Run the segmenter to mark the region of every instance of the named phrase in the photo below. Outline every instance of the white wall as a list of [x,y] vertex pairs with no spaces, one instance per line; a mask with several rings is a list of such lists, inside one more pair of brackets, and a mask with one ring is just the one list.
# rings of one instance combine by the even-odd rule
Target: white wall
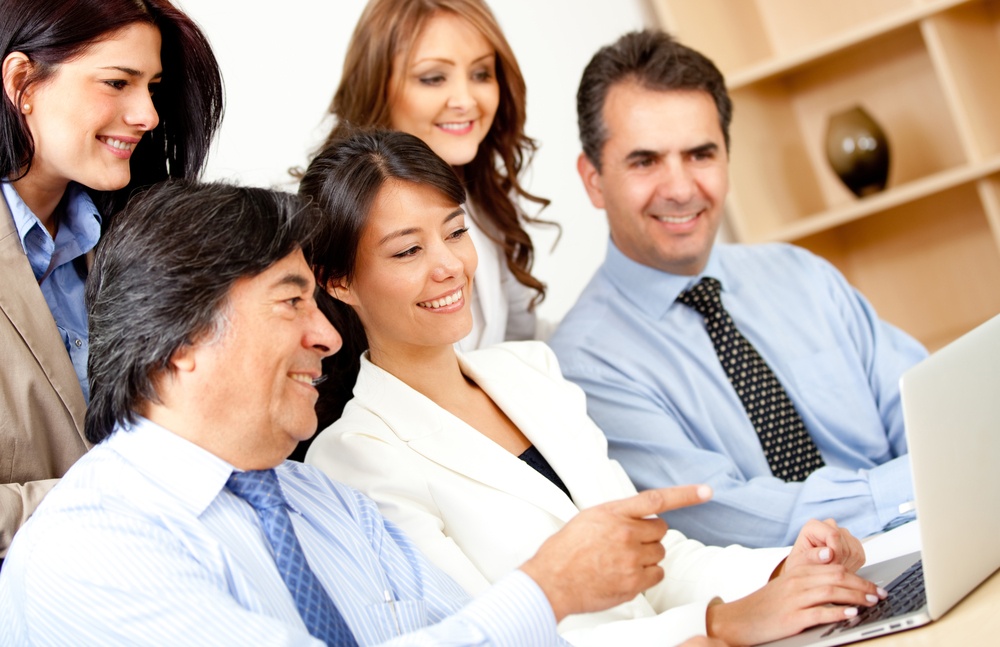
[[[226,116],[208,167],[207,178],[293,190],[296,186],[286,169],[303,165],[331,124],[323,119],[339,78],[348,40],[366,0],[175,0],[206,32],[221,63],[226,87]],[[542,317],[555,321],[565,313],[604,257],[607,231],[604,215],[589,204],[574,167],[579,150],[576,127],[575,92],[582,70],[596,49],[630,30],[654,23],[646,0],[488,0],[522,67],[528,87],[527,133],[539,141],[541,147],[525,180],[528,190],[553,201],[542,217],[562,224],[562,236],[553,252],[555,233],[552,228],[531,229],[538,253],[534,273],[549,285],[549,296],[539,309]]]

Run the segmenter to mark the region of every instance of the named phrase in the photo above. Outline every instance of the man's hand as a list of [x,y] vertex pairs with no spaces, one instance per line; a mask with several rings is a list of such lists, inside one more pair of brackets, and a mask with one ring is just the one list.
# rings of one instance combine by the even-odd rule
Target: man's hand
[[652,515],[708,501],[712,490],[706,486],[687,486],[649,490],[628,498],[607,503],[584,510],[544,543],[535,555],[521,567],[544,591],[552,606],[557,622],[567,615],[606,609],[626,601],[659,582],[664,574],[659,564],[665,553],[661,540],[667,531],[667,523]]

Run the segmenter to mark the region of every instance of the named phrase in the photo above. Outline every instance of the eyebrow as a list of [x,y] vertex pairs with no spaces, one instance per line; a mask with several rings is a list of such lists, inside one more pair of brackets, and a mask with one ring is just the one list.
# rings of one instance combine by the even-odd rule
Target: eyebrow
[[[378,241],[377,246],[381,246],[393,239],[412,234],[417,233],[421,230],[415,227],[411,227],[391,232]],[[443,220],[441,224],[446,224],[455,218],[465,214],[465,211],[462,207],[458,207],[447,215]]]
[[[444,63],[454,65],[455,61],[451,59],[431,56],[423,59],[417,59],[412,62],[411,67],[420,64],[428,62],[433,62]],[[474,65],[479,63],[485,59],[496,56],[495,50],[474,59],[470,65]]]
[[[122,66],[106,66],[99,69],[108,70],[116,70],[133,77],[139,77],[143,75],[142,72],[133,68]],[[163,74],[161,70],[152,76],[153,79],[161,79]]]
[[[658,158],[664,155],[659,151],[648,149],[638,149],[632,151],[625,157],[625,161],[629,162],[649,158]],[[706,143],[687,149],[683,150],[682,154],[686,155],[716,152],[719,148],[718,144],[714,142],[706,142]]]
[[271,287],[274,289],[289,285],[297,287],[304,291],[308,290],[314,286],[314,282],[302,274],[294,273],[290,273],[283,276],[274,282]]

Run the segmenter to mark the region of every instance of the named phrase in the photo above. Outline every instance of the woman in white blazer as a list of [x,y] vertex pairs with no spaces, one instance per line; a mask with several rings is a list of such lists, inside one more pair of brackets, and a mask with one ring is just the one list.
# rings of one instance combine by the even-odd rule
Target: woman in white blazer
[[[449,167],[416,138],[396,131],[361,132],[321,152],[305,174],[299,191],[317,201],[330,226],[314,251],[318,280],[336,300],[350,307],[363,324],[361,366],[340,385],[354,394],[338,422],[318,435],[306,460],[374,497],[386,517],[401,526],[433,561],[475,595],[530,557],[546,539],[582,509],[636,492],[619,465],[607,458],[605,437],[586,415],[583,391],[561,377],[554,355],[542,342],[512,342],[463,354],[453,348],[471,325],[468,302],[476,267],[476,251],[465,233],[462,186]],[[812,624],[851,617],[860,605],[873,605],[884,593],[852,573],[864,560],[859,541],[831,524],[812,522],[791,550],[706,547],[670,529],[665,539],[664,580],[641,596],[606,612],[567,617],[559,625],[564,636],[577,645],[674,644],[693,635],[713,635],[734,643],[755,643],[790,635]],[[356,335],[344,334],[347,347]]]

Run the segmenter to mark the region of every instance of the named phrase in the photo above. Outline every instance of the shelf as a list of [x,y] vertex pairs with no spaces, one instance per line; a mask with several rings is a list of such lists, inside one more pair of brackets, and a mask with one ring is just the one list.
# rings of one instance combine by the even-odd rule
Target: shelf
[[931,15],[972,0],[655,0],[653,4],[662,24],[683,42],[709,55],[726,76],[731,90],[785,73],[834,53],[915,23]]
[[905,330],[929,347],[934,349],[1000,312],[1000,255],[975,185],[966,183],[931,195],[912,203],[891,208],[869,217],[795,241],[827,259],[841,270],[850,282],[873,303],[881,318]]
[[[732,92],[734,104],[731,165],[733,226],[738,239],[749,241],[775,238],[774,232],[800,224],[804,216],[854,204],[856,200],[830,168],[825,153],[825,135],[829,115],[854,105],[863,105],[887,134],[891,159],[888,187],[892,188],[970,164],[953,119],[953,112],[917,25],[910,25],[872,43],[866,50],[848,50],[791,73]],[[899,97],[920,97],[919,105]]]
[[[899,10],[895,13],[883,16],[874,21],[816,43],[805,45],[794,53],[769,60],[726,74],[728,87],[732,90],[747,86],[764,80],[795,71],[805,66],[820,62],[827,57],[840,54],[845,50],[858,46],[879,38],[892,35],[895,31],[916,25],[919,21],[945,9],[968,2],[971,0],[939,0]],[[812,9],[813,5],[808,2],[801,2],[802,7]]]
[[996,173],[1000,172],[1000,154],[984,163],[951,169],[861,199],[854,203],[840,207],[818,214],[808,216],[801,221],[774,231],[769,235],[749,242],[783,241],[790,242],[884,211],[901,207],[940,192],[979,180]]

